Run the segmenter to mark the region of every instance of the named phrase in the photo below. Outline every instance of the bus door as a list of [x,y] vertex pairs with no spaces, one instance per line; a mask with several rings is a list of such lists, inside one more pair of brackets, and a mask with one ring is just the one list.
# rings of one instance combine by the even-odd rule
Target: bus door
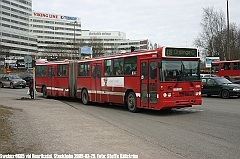
[[48,80],[49,78],[47,88],[47,94],[51,95],[52,96],[56,94],[54,91],[55,89],[55,72],[54,74],[55,70],[54,66],[49,66],[48,69]]
[[91,101],[100,102],[101,93],[100,89],[101,91],[101,63],[93,63],[92,68],[91,89],[91,99],[90,99]]
[[141,60],[141,80],[140,84],[141,96],[141,107],[149,108],[153,108],[154,109],[156,107],[157,99],[157,61],[156,59],[147,59],[145,60]]

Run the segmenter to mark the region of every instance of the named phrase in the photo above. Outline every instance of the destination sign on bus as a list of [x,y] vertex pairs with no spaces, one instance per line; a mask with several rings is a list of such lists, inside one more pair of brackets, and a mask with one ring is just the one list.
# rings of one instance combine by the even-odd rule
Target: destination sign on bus
[[183,48],[166,48],[165,52],[165,56],[169,56],[182,57],[197,57],[197,49]]

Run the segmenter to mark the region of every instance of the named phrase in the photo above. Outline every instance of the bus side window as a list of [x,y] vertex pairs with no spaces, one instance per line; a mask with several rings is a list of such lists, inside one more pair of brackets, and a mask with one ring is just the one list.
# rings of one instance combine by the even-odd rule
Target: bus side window
[[142,75],[141,79],[142,77],[144,80],[147,75],[147,63],[146,62],[142,62],[141,65],[141,77]]
[[232,64],[233,70],[237,70],[240,69],[240,66],[239,68],[240,64],[240,63],[236,62],[233,62]]
[[223,63],[222,68],[222,69],[226,70],[230,70],[230,63]]
[[78,72],[78,76],[83,76],[84,66],[84,64],[82,62],[80,65],[79,63]]
[[67,65],[63,65],[63,67],[62,76],[66,77],[67,75]]
[[96,67],[96,77],[99,78],[101,77],[101,67],[102,66],[98,65]]
[[150,75],[150,79],[156,79],[156,62],[150,62],[150,72],[149,70]]
[[211,71],[214,72],[219,72],[219,65],[212,65],[212,67]]
[[92,66],[92,77],[95,78],[96,76],[95,66]]
[[60,76],[58,77],[62,76],[62,72],[61,65],[57,65],[57,76]]
[[104,76],[111,76],[112,74],[112,60],[111,59],[109,60],[104,60]]
[[117,58],[119,59],[114,59],[114,75],[118,75],[116,76],[122,75],[122,73],[123,69],[122,71],[123,67],[122,69],[123,63],[122,62],[122,58]]
[[90,65],[88,61],[85,65],[85,76],[89,76],[89,69]]
[[137,69],[136,71],[137,67],[136,69],[137,65],[137,57],[135,56],[131,57],[125,57],[124,60],[124,65],[123,67],[124,71],[124,75],[136,75],[137,71],[136,73]]

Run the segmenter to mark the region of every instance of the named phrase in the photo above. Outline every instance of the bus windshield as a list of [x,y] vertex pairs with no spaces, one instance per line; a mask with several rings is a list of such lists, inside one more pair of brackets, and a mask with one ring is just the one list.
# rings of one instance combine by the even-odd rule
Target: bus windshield
[[159,76],[160,81],[196,81],[200,81],[200,68],[199,61],[192,61],[174,60],[162,60],[161,63],[159,71]]

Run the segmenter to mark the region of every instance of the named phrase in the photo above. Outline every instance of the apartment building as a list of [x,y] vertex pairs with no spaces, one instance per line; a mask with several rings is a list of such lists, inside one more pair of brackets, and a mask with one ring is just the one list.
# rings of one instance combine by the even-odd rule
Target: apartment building
[[37,37],[31,34],[30,30],[29,29],[29,17],[31,16],[32,12],[32,0],[1,0],[0,3],[0,47],[1,55],[2,55],[7,52],[8,52],[11,57],[11,58],[15,58],[19,56],[20,55],[33,55],[37,54]]

